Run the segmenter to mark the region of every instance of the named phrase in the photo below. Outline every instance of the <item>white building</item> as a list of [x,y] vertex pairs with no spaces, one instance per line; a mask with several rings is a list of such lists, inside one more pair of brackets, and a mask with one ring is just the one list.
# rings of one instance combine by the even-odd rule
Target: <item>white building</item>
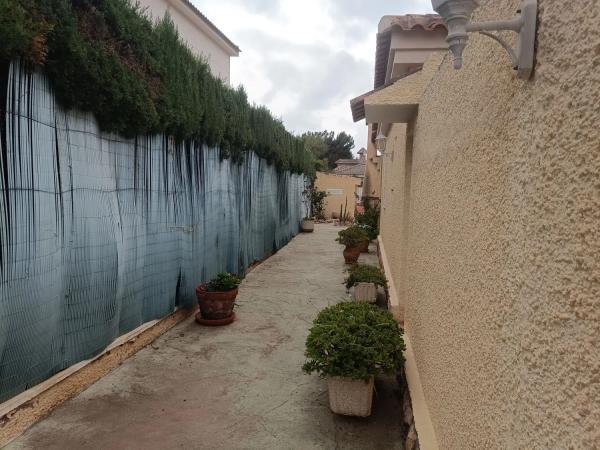
[[213,74],[229,84],[230,78],[230,58],[239,56],[240,49],[222,32],[188,0],[138,0],[141,7],[145,10],[147,14],[155,19],[163,18],[167,10],[176,25],[182,38],[197,56],[203,57],[208,63]]

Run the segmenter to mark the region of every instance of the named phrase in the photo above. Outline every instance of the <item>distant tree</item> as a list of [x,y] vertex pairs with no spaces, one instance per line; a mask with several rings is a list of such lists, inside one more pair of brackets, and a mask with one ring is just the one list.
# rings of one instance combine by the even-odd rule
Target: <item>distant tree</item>
[[353,138],[345,132],[341,132],[336,135],[334,131],[322,131],[320,132],[308,132],[303,134],[302,137],[306,149],[311,151],[314,154],[317,161],[317,170],[333,170],[336,166],[335,162],[339,159],[353,159],[352,150],[355,146]]
[[311,151],[315,158],[315,169],[318,171],[324,171],[328,170],[328,158],[327,160],[328,147],[324,140],[321,132],[306,132],[300,137],[303,141],[305,150]]
[[327,157],[330,170],[331,169],[335,168],[335,162],[339,159],[353,159],[352,149],[355,147],[354,139],[348,134],[344,132],[340,132],[334,138],[334,132],[329,132],[326,137],[325,141],[328,147]]

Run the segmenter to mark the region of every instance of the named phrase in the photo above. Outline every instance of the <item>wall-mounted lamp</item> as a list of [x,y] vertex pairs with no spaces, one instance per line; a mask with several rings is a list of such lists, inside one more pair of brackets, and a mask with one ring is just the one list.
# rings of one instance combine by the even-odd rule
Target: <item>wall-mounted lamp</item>
[[376,151],[377,156],[386,156],[391,157],[392,161],[393,161],[394,154],[393,150],[391,153],[386,153],[387,142],[387,138],[380,130],[379,132],[375,139],[376,149],[377,153]]
[[387,138],[380,130],[375,139],[376,149],[376,150],[382,154],[384,154],[386,146],[387,140]]
[[[517,72],[518,78],[529,79],[533,70],[534,60],[534,50],[537,20],[537,0],[522,0],[521,7],[513,19],[504,21],[495,21],[475,23],[469,23],[473,11],[479,6],[478,0],[432,0],[433,9],[440,14],[448,26],[447,42],[452,53],[455,69],[461,69],[463,60],[462,54],[468,40],[468,32],[478,32],[495,40],[509,53],[514,68]],[[512,49],[506,41],[496,34],[490,33],[494,31],[512,31],[518,33],[518,41],[516,49]]]

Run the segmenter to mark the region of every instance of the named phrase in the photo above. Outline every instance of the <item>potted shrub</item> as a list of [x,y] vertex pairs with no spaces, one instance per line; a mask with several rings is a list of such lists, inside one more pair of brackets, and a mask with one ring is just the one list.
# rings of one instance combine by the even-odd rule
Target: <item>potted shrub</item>
[[327,379],[329,396],[330,408],[336,414],[366,417],[371,414],[374,377],[380,374],[395,374],[402,368],[404,361],[403,352],[405,348],[401,329],[390,313],[368,303],[350,302],[343,302],[327,308],[321,311],[314,322],[306,342],[306,360],[302,369],[309,374],[315,372]]
[[355,224],[362,225],[366,228],[369,234],[369,240],[373,240],[377,238],[378,234],[380,210],[378,206],[371,206],[369,202],[364,203],[365,211],[362,213],[357,213],[355,216]]
[[387,286],[387,280],[383,272],[377,267],[369,265],[356,265],[349,270],[349,274],[345,281],[347,289],[354,288],[354,300],[372,303],[376,303],[377,293],[377,287],[380,286],[386,288]]
[[373,235],[373,229],[370,225],[362,224],[355,224],[355,226],[362,228],[367,234],[368,238],[361,244],[361,253],[369,253],[369,249],[370,241],[375,238],[370,237]]
[[306,217],[302,220],[301,224],[301,228],[302,232],[310,233],[314,231],[315,224],[315,220],[311,217]]
[[343,252],[346,264],[351,264],[356,263],[361,253],[361,247],[366,239],[368,241],[368,236],[366,231],[360,227],[356,226],[353,226],[339,232],[336,241],[345,246],[345,248]]
[[237,276],[232,274],[223,272],[219,274],[209,282],[198,285],[196,291],[200,312],[195,319],[203,324],[224,324],[231,323],[235,317],[233,311],[236,297],[238,293],[238,287],[241,281]]

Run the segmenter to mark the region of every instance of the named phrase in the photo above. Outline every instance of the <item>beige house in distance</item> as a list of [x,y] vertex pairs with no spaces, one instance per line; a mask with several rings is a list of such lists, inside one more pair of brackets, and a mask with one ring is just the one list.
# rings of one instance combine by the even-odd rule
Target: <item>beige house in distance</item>
[[315,182],[315,188],[320,191],[324,191],[328,194],[324,201],[326,219],[336,219],[340,218],[340,210],[346,210],[350,219],[354,217],[357,207],[360,203],[363,195],[363,182],[365,174],[366,164],[366,155],[367,151],[363,148],[358,153],[359,159],[341,159],[336,162],[336,167],[332,173],[318,172]]
[[[377,58],[376,89],[352,101],[354,119],[365,118],[372,130],[380,129],[387,137],[385,156],[381,158],[381,231],[378,251],[388,279],[391,308],[405,329],[407,378],[420,449],[600,449],[600,250],[600,108],[598,11],[577,7],[566,9],[560,0],[539,0],[534,72],[529,80],[518,79],[507,53],[494,39],[471,32],[461,70],[454,70],[450,52],[430,52],[420,70],[405,65],[406,73],[395,81],[397,57]],[[518,0],[481,0],[471,20],[481,22],[512,18],[522,2]]]
[[162,19],[167,11],[177,27],[181,37],[188,45],[196,55],[205,59],[210,67],[213,74],[228,84],[230,80],[230,58],[239,56],[241,50],[203,14],[188,0],[138,0],[140,5],[152,19]]

